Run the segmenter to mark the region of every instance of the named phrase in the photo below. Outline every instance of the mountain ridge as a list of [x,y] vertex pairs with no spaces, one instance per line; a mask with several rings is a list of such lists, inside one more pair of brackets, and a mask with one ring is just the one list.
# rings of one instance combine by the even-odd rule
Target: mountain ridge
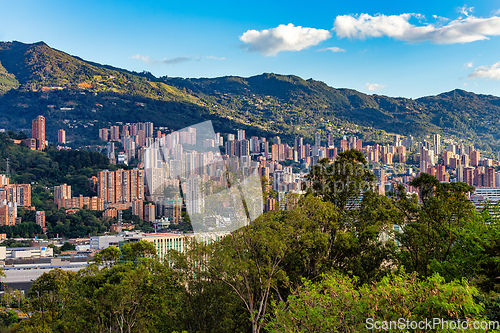
[[[311,78],[306,80],[298,76],[266,73],[249,77],[229,76],[214,78],[191,78],[157,77],[147,72],[138,73],[88,61],[51,48],[44,42],[29,44],[18,42],[0,42],[0,93],[3,97],[24,94],[24,99],[31,93],[58,87],[81,92],[87,91],[103,94],[117,94],[118,98],[144,98],[146,102],[156,106],[160,102],[170,103],[176,109],[190,110],[197,120],[216,117],[221,123],[228,122],[225,127],[244,126],[266,132],[310,137],[314,131],[339,135],[342,130],[347,128],[355,132],[357,126],[366,132],[370,128],[398,134],[423,137],[436,133],[449,137],[460,138],[480,146],[487,151],[500,150],[500,134],[496,119],[500,113],[500,98],[496,96],[477,94],[460,89],[415,99],[374,94],[370,95],[348,88],[334,88]],[[106,121],[127,121],[109,116],[102,119]],[[0,112],[0,125],[2,116],[8,118],[7,111],[4,107]],[[175,115],[169,111],[168,118],[187,116],[182,114]],[[142,108],[144,118],[152,117]],[[43,108],[31,103],[34,107],[47,113]],[[140,111],[131,109],[129,113]]]

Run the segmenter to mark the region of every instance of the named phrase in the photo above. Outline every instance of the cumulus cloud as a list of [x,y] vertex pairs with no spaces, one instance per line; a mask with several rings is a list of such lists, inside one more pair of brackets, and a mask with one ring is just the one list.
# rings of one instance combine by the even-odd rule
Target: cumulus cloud
[[465,67],[470,68],[474,67],[473,66],[473,62],[469,62],[465,64]]
[[338,47],[333,46],[335,47],[329,47],[317,50],[319,52],[330,51],[335,53],[340,52],[346,52],[346,50]]
[[453,20],[442,26],[436,26],[432,24],[414,25],[409,22],[412,17],[420,19],[422,15],[410,13],[406,13],[398,15],[371,15],[367,14],[338,16],[335,20],[333,29],[340,38],[362,39],[370,37],[382,37],[386,36],[399,40],[410,42],[415,42],[428,41],[439,44],[466,43],[481,40],[489,39],[489,36],[496,36],[500,35],[500,17],[494,16],[487,18],[478,18],[469,15],[472,7],[463,9],[469,16],[463,19]]
[[364,87],[369,90],[372,91],[374,91],[382,89],[386,86],[384,85],[383,85],[375,83],[367,83]]
[[469,74],[467,78],[469,79],[482,78],[493,80],[500,80],[500,62],[498,62],[490,66],[481,66],[475,69],[473,73]]
[[301,26],[295,26],[291,23],[287,25],[279,25],[278,27],[259,31],[255,30],[249,30],[244,33],[239,38],[242,42],[246,44],[248,51],[255,51],[267,56],[274,56],[283,51],[299,51],[318,44],[321,42],[330,38],[332,34],[327,30],[303,27]]

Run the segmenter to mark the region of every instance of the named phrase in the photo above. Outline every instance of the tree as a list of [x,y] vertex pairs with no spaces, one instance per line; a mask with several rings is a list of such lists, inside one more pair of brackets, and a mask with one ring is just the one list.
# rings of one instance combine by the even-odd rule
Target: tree
[[335,235],[335,239],[333,243],[332,258],[335,264],[333,268],[345,274],[358,277],[358,283],[366,283],[378,280],[395,267],[395,261],[396,245],[394,241],[393,225],[402,219],[400,214],[388,197],[370,191],[365,192],[358,208],[350,211],[344,215],[340,214],[339,227]]
[[[74,332],[152,332],[162,331],[169,332],[182,327],[181,299],[185,290],[177,279],[177,275],[166,265],[157,260],[139,256],[136,261],[118,261],[111,265],[101,267],[94,263],[77,273],[61,271],[57,269],[43,275],[35,281],[29,293],[30,300],[28,310],[34,315],[22,325],[25,332],[49,331]],[[99,263],[115,260],[121,252],[115,251],[100,251]]]
[[98,265],[103,265],[108,268],[114,264],[121,258],[122,254],[121,250],[118,248],[114,246],[110,246],[95,254],[94,258],[94,262]]
[[372,188],[372,184],[376,179],[372,172],[365,167],[367,163],[362,153],[354,149],[340,153],[333,163],[327,157],[320,160],[317,165],[312,166],[310,172],[306,177],[310,184],[307,189],[308,193],[321,197],[323,200],[332,202],[343,212],[355,207],[356,202],[359,202],[361,195],[367,190]]
[[197,241],[196,238],[186,239],[186,253],[180,253],[171,249],[169,256],[174,269],[186,286],[186,290],[181,301],[182,307],[181,313],[184,313],[183,325],[189,332],[225,332],[229,333],[236,332],[247,332],[251,329],[248,312],[243,301],[230,286],[219,279],[213,279],[207,267],[207,255],[211,246],[208,242]]
[[281,298],[279,291],[279,287],[287,278],[283,269],[284,259],[293,248],[295,241],[294,226],[286,221],[286,213],[282,211],[270,213],[260,217],[247,227],[238,230],[223,238],[220,242],[215,242],[209,249],[206,269],[211,280],[220,281],[229,286],[237,296],[241,299],[250,318],[253,332],[257,333],[261,331],[263,326],[263,319],[267,312],[268,303],[271,297]]
[[131,261],[135,262],[142,258],[157,258],[156,248],[152,242],[142,241],[137,242],[132,242],[124,244],[121,248],[122,258],[120,259],[127,261]]
[[[500,207],[500,202],[495,204],[487,204],[481,214],[486,232],[483,232],[477,243],[482,245],[482,252],[485,259],[479,262],[480,268],[480,272],[476,282],[485,292],[491,292],[500,293]],[[496,304],[496,309],[497,317],[500,312],[498,304],[500,300],[496,299],[494,303]]]
[[65,242],[61,247],[61,249],[60,247],[61,252],[66,251],[74,251],[76,250],[76,246],[74,244],[67,242]]
[[[408,274],[404,272],[388,275],[376,284],[366,284],[357,289],[355,280],[338,273],[323,275],[321,281],[317,282],[306,281],[303,286],[295,290],[287,301],[273,302],[273,316],[266,327],[269,332],[360,332],[372,330],[375,321],[379,321],[380,329],[388,331],[397,331],[401,329],[399,319],[418,321],[433,318],[458,321],[469,321],[481,319],[484,312],[484,306],[474,299],[479,293],[477,289],[469,285],[466,281],[446,283],[444,279],[437,274],[422,280],[418,279],[415,274]],[[442,329],[441,326],[431,327],[432,331],[443,332],[451,332],[456,331],[451,329]],[[382,326],[383,320],[387,323],[393,322],[395,326]]]
[[29,300],[28,307],[28,311],[36,313],[32,318],[31,324],[32,324],[38,327],[42,326],[43,330],[47,326],[55,325],[61,318],[67,298],[70,297],[67,292],[68,288],[75,276],[75,272],[69,271],[64,271],[60,268],[56,268],[47,273],[42,274],[38,279],[36,279],[28,293]]
[[423,276],[429,276],[437,271],[448,279],[474,276],[477,272],[482,261],[483,254],[481,238],[485,231],[485,223],[478,214],[472,202],[468,199],[467,195],[474,188],[462,182],[450,183],[441,183],[434,177],[427,174],[422,174],[409,183],[419,190],[421,203],[416,196],[408,196],[402,186],[399,187],[394,198],[394,203],[406,219],[400,224],[401,232],[396,233],[396,239],[401,243],[400,261],[408,270],[417,272]]
[[330,239],[329,249],[326,254],[329,261],[329,267],[347,274],[359,276],[362,282],[367,282],[374,279],[380,278],[391,265],[396,244],[391,240],[393,225],[401,221],[401,214],[397,211],[392,202],[385,197],[377,194],[372,191],[375,175],[365,167],[367,163],[362,153],[356,150],[349,150],[339,154],[333,163],[328,159],[322,159],[313,167],[307,177],[309,183],[306,196],[315,196],[333,204],[338,210],[338,217],[336,223],[328,230]]
[[179,300],[183,290],[169,267],[155,260],[145,259],[135,265],[131,262],[125,262],[117,264],[109,268],[105,267],[100,270],[93,266],[82,272],[69,291],[74,295],[67,308],[65,324],[67,331],[93,331],[124,332],[171,331],[181,324]]
[[2,310],[4,309],[0,310],[0,326],[3,330],[4,329],[8,327],[13,329],[8,331],[10,332],[15,332],[19,325],[12,325],[19,322],[19,318],[18,313],[12,310]]
[[272,299],[283,300],[288,295],[290,286],[300,285],[302,278],[317,278],[323,273],[335,270],[341,270],[347,274],[362,273],[363,278],[370,281],[383,273],[383,264],[391,247],[379,240],[381,226],[391,211],[391,202],[387,199],[382,204],[375,201],[384,199],[369,193],[364,200],[363,206],[369,207],[375,204],[381,207],[389,206],[387,210],[380,209],[375,213],[369,214],[362,209],[350,227],[346,226],[343,220],[339,220],[339,209],[332,203],[311,195],[303,197],[289,212],[284,210],[266,213],[246,227],[240,229],[225,237],[220,241],[207,246],[196,247],[185,256],[179,255],[176,261],[175,269],[185,269],[189,275],[210,281],[224,283],[238,296],[245,308],[250,319],[253,332],[260,332],[263,327],[263,319],[266,315],[269,303]]

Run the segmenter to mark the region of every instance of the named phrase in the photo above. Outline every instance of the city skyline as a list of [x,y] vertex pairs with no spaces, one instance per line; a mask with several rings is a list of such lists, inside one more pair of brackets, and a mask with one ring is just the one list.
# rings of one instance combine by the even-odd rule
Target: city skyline
[[500,327],[498,301],[500,294],[500,52],[500,0],[399,2],[395,1],[265,1],[243,2],[103,1],[69,2],[59,0],[10,2],[3,0],[0,24],[0,285],[0,332],[250,332],[254,333],[317,332],[415,329],[440,325],[442,330],[495,330]]
[[88,60],[136,71],[151,71],[155,76],[212,77],[234,75],[247,77],[267,72],[296,75],[323,81],[334,87],[355,89],[366,93],[413,98],[437,94],[459,88],[479,93],[498,95],[500,36],[500,0],[484,1],[469,3],[455,1],[404,3],[391,1],[380,3],[361,1],[351,4],[317,2],[298,11],[299,2],[253,3],[250,7],[226,2],[209,3],[195,2],[188,5],[150,1],[139,4],[128,2],[118,4],[89,1],[85,6],[54,1],[47,3],[32,2],[20,4],[3,1],[2,6],[6,14],[0,25],[0,40],[17,40],[28,43],[42,41],[53,47]]

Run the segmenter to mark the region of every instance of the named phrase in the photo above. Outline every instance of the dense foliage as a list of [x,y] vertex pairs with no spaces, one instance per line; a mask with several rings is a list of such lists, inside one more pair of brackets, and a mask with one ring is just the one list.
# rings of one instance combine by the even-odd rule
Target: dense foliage
[[[116,223],[116,218],[108,219],[102,219],[102,212],[83,209],[73,214],[67,214],[65,209],[58,209],[53,200],[53,186],[67,184],[71,186],[72,196],[97,196],[96,189],[89,183],[89,178],[96,175],[99,170],[107,169],[114,170],[123,165],[110,165],[108,157],[95,151],[81,150],[59,150],[51,146],[44,151],[33,151],[20,144],[16,144],[11,140],[19,138],[17,134],[10,132],[6,133],[0,133],[0,169],[6,170],[6,158],[9,158],[10,172],[9,176],[11,183],[31,184],[32,190],[32,204],[36,209],[45,211],[47,232],[48,237],[84,237],[103,233],[108,230],[111,224]],[[21,219],[22,223],[12,226],[0,226],[0,233],[6,233],[8,237],[32,237],[42,234],[42,230],[35,222],[35,212],[19,208],[18,215]],[[151,230],[149,224],[132,215],[130,209],[123,212],[123,222],[133,222],[138,229]]]
[[104,155],[97,152],[85,150],[59,150],[50,146],[43,152],[37,151],[33,151],[21,144],[15,144],[12,140],[12,134],[0,133],[0,169],[4,174],[6,170],[7,158],[9,159],[11,183],[34,184],[46,186],[54,186],[62,184],[67,184],[72,186],[73,195],[77,196],[81,194],[85,196],[92,195],[88,180],[92,176],[97,175],[97,171],[108,168],[112,169],[116,167],[109,164],[109,159]]
[[[484,305],[474,299],[479,293],[477,289],[469,285],[465,280],[447,283],[438,275],[420,280],[413,274],[401,273],[389,275],[374,284],[365,284],[359,288],[355,287],[356,281],[336,273],[322,276],[320,282],[316,283],[306,281],[304,285],[293,292],[286,302],[274,303],[274,317],[267,327],[269,332],[359,332],[368,331],[371,327],[375,327],[375,321],[393,322],[401,325],[400,318],[411,321],[419,322],[430,318],[447,318],[451,320],[479,320],[484,309]],[[391,330],[388,324],[383,330],[392,332],[405,331],[400,327],[393,325]],[[456,331],[438,326],[431,330],[437,332],[451,332]]]

